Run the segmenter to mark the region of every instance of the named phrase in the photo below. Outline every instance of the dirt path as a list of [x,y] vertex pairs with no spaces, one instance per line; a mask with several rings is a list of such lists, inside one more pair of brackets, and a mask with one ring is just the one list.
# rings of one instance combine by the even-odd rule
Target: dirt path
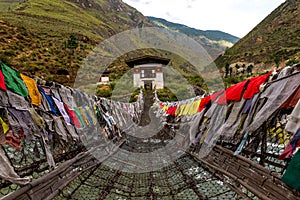
[[146,90],[146,92],[144,104],[144,109],[141,120],[140,125],[140,126],[144,126],[148,125],[151,121],[149,114],[149,111],[154,102],[154,95],[152,90]]

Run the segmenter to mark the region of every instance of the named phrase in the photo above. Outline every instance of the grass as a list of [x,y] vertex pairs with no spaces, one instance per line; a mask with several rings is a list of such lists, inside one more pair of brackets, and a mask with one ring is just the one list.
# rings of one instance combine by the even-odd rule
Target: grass
[[[64,84],[72,86],[75,80],[76,74],[84,59],[95,46],[100,42],[114,34],[135,26],[135,22],[130,17],[130,13],[137,12],[133,9],[125,6],[123,12],[118,12],[112,8],[118,4],[105,1],[94,1],[92,6],[83,7],[81,2],[77,4],[69,1],[53,0],[28,0],[21,3],[15,2],[0,2],[0,18],[4,23],[0,21],[0,59],[7,64],[25,73],[29,73],[35,75]],[[78,43],[79,47],[75,49],[66,48],[65,45],[71,35],[75,35]],[[57,75],[57,70],[65,69],[69,71],[70,79],[66,79],[66,77]],[[140,13],[135,13],[136,20],[142,17]]]
[[9,1],[10,0],[5,1],[1,0],[0,3],[0,12],[5,12],[10,11],[17,7],[19,4],[19,2]]

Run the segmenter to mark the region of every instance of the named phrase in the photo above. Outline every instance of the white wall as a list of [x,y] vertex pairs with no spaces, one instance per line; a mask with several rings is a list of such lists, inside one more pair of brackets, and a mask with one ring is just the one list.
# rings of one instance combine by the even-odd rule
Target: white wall
[[156,74],[156,79],[154,84],[153,85],[153,86],[156,85],[156,89],[163,89],[164,88],[164,84],[163,73],[159,73],[161,72],[157,73]]
[[141,87],[142,86],[143,88],[143,82],[141,82],[140,78],[140,74],[138,73],[134,73],[133,82],[134,80],[134,87]]
[[[134,73],[133,78],[134,86],[137,87],[144,87],[144,81],[152,81],[152,87],[154,88],[155,85],[156,89],[163,89],[164,87],[164,85],[163,72],[156,72],[156,77],[154,78],[142,78],[140,77],[140,73]],[[143,68],[156,67],[161,67],[163,70],[163,66],[162,64],[158,64],[152,63],[154,64],[148,64],[138,65],[133,68],[140,68],[141,71]]]

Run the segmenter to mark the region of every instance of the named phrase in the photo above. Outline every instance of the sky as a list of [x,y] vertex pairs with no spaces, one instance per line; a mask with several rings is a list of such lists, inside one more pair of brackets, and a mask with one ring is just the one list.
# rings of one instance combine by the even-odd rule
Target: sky
[[122,0],[124,2],[140,11],[143,15],[156,17],[165,19],[172,22],[179,23],[198,29],[205,30],[219,30],[241,38],[248,33],[269,14],[282,3],[286,0]]

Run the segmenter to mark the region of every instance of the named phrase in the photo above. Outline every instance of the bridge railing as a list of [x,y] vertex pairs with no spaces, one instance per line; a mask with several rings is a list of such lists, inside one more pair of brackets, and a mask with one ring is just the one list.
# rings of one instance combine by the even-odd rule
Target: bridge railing
[[[109,99],[100,99],[96,97],[72,88],[61,85],[57,83],[44,81],[37,78],[24,75],[0,62],[0,72],[4,74],[3,82],[1,86],[5,85],[5,88],[0,88],[0,151],[1,161],[0,166],[1,170],[0,175],[0,197],[4,196],[37,179],[51,172],[80,153],[100,144],[109,144],[111,141],[115,143],[121,140],[122,135],[118,128],[113,122],[113,114],[110,109],[105,110],[105,107],[113,105]],[[143,103],[142,92],[138,100],[132,107],[137,114],[131,116],[137,122],[140,117],[138,110],[142,109]],[[18,88],[10,88],[11,85],[15,85],[19,83]],[[21,87],[23,93],[17,93]]]

